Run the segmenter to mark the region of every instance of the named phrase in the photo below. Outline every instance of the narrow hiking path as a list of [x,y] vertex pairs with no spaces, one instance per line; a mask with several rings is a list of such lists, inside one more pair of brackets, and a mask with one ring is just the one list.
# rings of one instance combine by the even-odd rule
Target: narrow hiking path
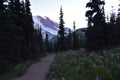
[[55,57],[55,55],[50,55],[45,57],[41,59],[40,60],[40,61],[30,66],[27,71],[23,76],[17,78],[11,79],[14,80],[45,80],[45,78],[47,74],[49,71],[50,66],[52,63]]

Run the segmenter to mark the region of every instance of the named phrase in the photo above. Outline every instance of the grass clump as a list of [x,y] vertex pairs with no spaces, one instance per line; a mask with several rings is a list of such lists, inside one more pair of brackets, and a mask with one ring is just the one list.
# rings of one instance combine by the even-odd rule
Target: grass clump
[[22,76],[26,71],[29,67],[30,66],[38,61],[40,61],[38,60],[42,58],[47,55],[49,54],[41,54],[36,56],[38,57],[35,59],[27,60],[16,65],[12,65],[12,64],[8,67],[10,67],[10,70],[6,72],[2,75],[0,75],[0,80],[11,80],[11,78]]
[[9,73],[6,73],[0,77],[0,80],[11,80],[11,78],[20,76],[24,74],[29,66],[34,63],[35,63],[35,61],[27,60],[29,61],[25,61],[24,63],[19,64],[14,67],[12,67],[13,69],[12,68],[10,72],[9,70]]
[[113,50],[100,51],[96,52],[89,53],[89,54],[85,52],[85,50],[81,49],[83,50],[74,51],[70,51],[58,53],[56,59],[54,63],[51,67],[50,74],[49,72],[48,80],[119,80],[120,76],[119,78],[120,72],[120,50],[113,49]]

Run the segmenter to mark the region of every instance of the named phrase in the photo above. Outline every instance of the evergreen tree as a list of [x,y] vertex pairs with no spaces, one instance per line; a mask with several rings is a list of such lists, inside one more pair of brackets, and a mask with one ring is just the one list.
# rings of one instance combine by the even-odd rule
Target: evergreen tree
[[5,0],[0,0],[0,25],[2,26],[3,25],[5,21],[5,16],[6,18],[5,13],[5,5],[4,4]]
[[76,30],[75,21],[73,23],[73,30],[75,31]]
[[58,50],[59,46],[58,47],[59,42],[58,44],[59,40],[58,35],[55,37],[57,37],[56,40],[53,45],[53,51],[57,52],[59,49]]
[[108,38],[107,43],[108,41],[108,46],[112,46],[112,47],[116,45],[118,43],[117,39],[118,41],[118,36],[116,24],[116,15],[114,11],[113,12],[113,7],[112,5],[112,10],[110,16],[110,22],[108,24]]
[[42,35],[42,31],[41,26],[39,29],[38,27],[37,36],[37,41],[36,39],[37,43],[38,49],[37,47],[39,55],[41,52],[42,54],[45,53],[45,46]]
[[[0,0],[0,35],[1,33],[0,40],[0,71],[0,75],[4,72],[9,71],[13,65],[19,64],[21,62],[30,59],[36,58],[38,54],[35,53],[43,53],[41,52],[45,50],[44,44],[43,46],[44,43],[41,38],[41,35],[40,37],[38,36],[42,34],[36,34],[34,31],[32,16],[31,12],[30,11],[30,4],[29,0],[26,0],[24,3],[24,0]],[[40,43],[39,41],[40,39]],[[7,3],[9,4],[6,4]]]
[[116,20],[116,15],[113,9],[113,5],[112,7],[112,11],[110,17],[110,22],[111,24],[115,24]]
[[117,42],[119,46],[120,44],[120,11],[118,11],[118,13],[116,21],[116,28],[117,26],[116,30],[118,34],[118,42]]
[[15,8],[15,1],[13,0],[9,0],[8,10],[9,8],[8,13],[10,20],[8,21],[12,24],[14,24],[15,20],[14,21],[15,17],[15,10],[14,12]]
[[60,9],[60,16],[59,21],[60,19],[59,27],[60,31],[59,29],[58,36],[58,50],[62,51],[65,50],[65,38],[64,33],[65,35],[64,30],[64,24],[63,15],[62,6]]
[[79,49],[79,45],[80,45],[79,43],[79,39],[75,31],[76,30],[75,21],[73,23],[73,30],[74,28],[73,37],[73,42],[72,49]]
[[[0,11],[2,11],[0,15],[1,16],[2,14],[2,18],[0,18],[1,20],[0,22],[2,22],[0,25],[0,35],[1,33],[0,40],[0,45],[1,43],[0,47],[0,51],[1,55],[0,55],[2,58],[2,60],[0,59],[1,62],[0,63],[2,66],[2,69],[4,72],[10,69],[11,66],[16,64],[20,62],[21,61],[22,61],[20,53],[21,53],[20,44],[21,37],[19,33],[21,32],[21,29],[13,23],[12,22],[11,14],[9,13],[10,9],[7,4],[3,4],[4,7],[4,11],[2,8]],[[3,3],[5,2],[9,3],[5,0],[4,1]],[[0,72],[1,71],[0,73],[2,72],[0,68]],[[11,46],[12,44],[12,48]],[[2,64],[1,63],[2,61]]]
[[72,33],[70,29],[69,28],[69,33],[67,37],[66,44],[67,42],[67,49],[72,49]]
[[32,57],[34,53],[32,53],[32,48],[34,35],[34,29],[32,15],[30,9],[30,4],[29,0],[25,0],[25,27],[24,31],[25,35],[25,39],[27,48],[27,53],[28,51],[27,55],[28,53],[29,58],[33,58]]
[[27,35],[25,35],[29,32],[26,30],[28,30],[27,26],[28,28],[27,24],[29,23],[26,23],[27,21],[25,13],[26,12],[25,9],[25,3],[23,0],[22,2],[19,0],[10,0],[9,3],[9,11],[11,22],[11,24],[15,24],[13,25],[18,29],[20,30],[18,32],[20,33],[18,34],[21,38],[20,39],[21,55],[21,58],[22,56],[23,60],[25,60],[29,58],[29,53],[28,46],[27,42],[28,44],[27,39]]
[[[4,48],[6,47],[2,46],[5,44],[3,43],[5,39],[4,36],[5,38],[4,25],[5,18],[4,13],[5,8],[4,4],[4,0],[0,0],[0,66],[1,64],[0,69],[0,76],[3,71],[4,70],[7,68],[3,68],[6,66],[5,61],[7,62],[4,56],[5,52],[4,54]],[[2,66],[2,64],[3,64],[3,65]]]
[[109,25],[110,29],[109,38],[108,36],[109,41],[109,45],[113,47],[119,46],[120,42],[120,14],[118,10],[118,14],[116,19],[116,15],[114,11],[113,10],[113,6],[112,8],[112,12],[110,17],[110,21],[108,25]]
[[[120,10],[119,8],[118,11],[116,22],[117,26],[117,30],[119,30],[118,32],[120,32]],[[119,5],[119,7],[120,7],[120,6]]]
[[[4,10],[5,10],[4,6],[3,2],[4,4],[4,0],[0,0],[0,14],[3,14]],[[1,16],[2,15],[0,15],[0,16]],[[1,18],[0,17],[0,19],[1,19]]]
[[104,49],[106,44],[106,32],[104,31],[105,29],[105,24],[106,26],[105,22],[104,7],[105,2],[101,0],[89,0],[91,1],[87,3],[86,6],[87,7],[91,8],[91,10],[88,10],[86,13],[86,17],[88,17],[88,28],[86,33],[87,43],[86,47],[90,50]]
[[21,16],[21,5],[20,0],[14,0],[13,5],[13,9],[12,7],[13,11],[12,9],[14,17],[14,21],[15,25],[19,26],[20,27],[24,26],[21,24],[23,18]]
[[45,42],[46,50],[48,53],[49,49],[49,46],[48,35],[46,31],[46,35]]
[[48,33],[46,31],[46,35],[45,42],[46,50],[47,52],[51,52],[52,50],[52,44],[50,44],[48,37]]
[[4,4],[4,0],[0,0],[0,13],[1,15],[4,11],[5,10],[4,6],[3,2]]

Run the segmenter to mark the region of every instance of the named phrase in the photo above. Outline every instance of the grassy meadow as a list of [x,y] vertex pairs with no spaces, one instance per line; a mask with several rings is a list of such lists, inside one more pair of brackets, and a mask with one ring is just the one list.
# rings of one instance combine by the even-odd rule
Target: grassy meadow
[[120,49],[115,49],[102,51],[94,52],[87,53],[84,49],[80,49],[80,50],[75,51],[69,50],[71,51],[61,52],[57,53],[57,54],[56,58],[54,62],[51,66],[50,72],[47,77],[47,80],[120,80],[120,76],[119,78],[120,72]]

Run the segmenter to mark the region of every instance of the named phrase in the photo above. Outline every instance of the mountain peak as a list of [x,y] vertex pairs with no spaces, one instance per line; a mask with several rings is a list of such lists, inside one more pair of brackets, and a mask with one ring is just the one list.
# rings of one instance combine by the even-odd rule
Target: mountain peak
[[48,21],[50,20],[49,17],[45,16],[43,16],[44,21],[45,20],[49,20]]
[[[56,22],[50,19],[49,17],[45,16],[44,17],[38,16],[33,16],[34,25],[35,29],[39,29],[37,28],[41,27],[42,31],[43,38],[45,38],[45,34],[48,33],[49,38],[51,38],[57,35],[59,30],[59,24]],[[66,31],[69,31],[68,28],[65,28]]]

